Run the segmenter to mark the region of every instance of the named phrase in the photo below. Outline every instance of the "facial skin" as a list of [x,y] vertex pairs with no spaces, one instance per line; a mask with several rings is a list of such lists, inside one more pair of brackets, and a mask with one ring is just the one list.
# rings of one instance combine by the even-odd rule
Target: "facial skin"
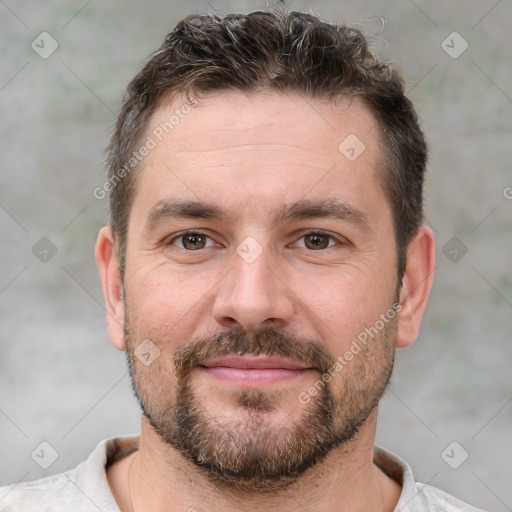
[[[409,247],[407,270],[400,284],[396,272],[397,255],[391,210],[377,178],[382,159],[378,128],[370,111],[355,99],[342,99],[337,105],[295,94],[229,92],[206,97],[147,155],[129,219],[124,295],[110,227],[101,230],[96,251],[107,302],[109,333],[115,347],[126,350],[138,398],[146,415],[142,424],[140,456],[151,453],[163,487],[162,470],[167,467],[169,490],[179,478],[170,468],[177,465],[194,475],[189,492],[203,480],[219,493],[234,489],[269,499],[296,492],[298,481],[319,483],[313,476],[331,466],[353,500],[344,498],[347,505],[356,503],[361,510],[393,509],[398,488],[370,465],[378,402],[391,373],[395,347],[405,347],[416,339],[433,277],[434,248],[431,230],[422,227]],[[399,300],[402,308],[398,314],[306,404],[298,398],[319,380],[365,328],[370,327]],[[169,205],[193,201],[222,209],[226,216],[172,217]],[[342,205],[341,217],[321,215],[280,215],[314,203]],[[366,146],[362,154],[351,162],[337,148],[349,134],[355,134]],[[185,100],[176,96],[160,107],[154,115],[147,134],[168,118]],[[137,347],[147,339],[161,352],[147,367],[134,355]],[[340,454],[350,463],[340,475]],[[158,492],[153,491],[153,510],[158,510]],[[119,500],[125,502],[126,492],[119,488]],[[349,472],[353,471],[357,485],[350,484]]]

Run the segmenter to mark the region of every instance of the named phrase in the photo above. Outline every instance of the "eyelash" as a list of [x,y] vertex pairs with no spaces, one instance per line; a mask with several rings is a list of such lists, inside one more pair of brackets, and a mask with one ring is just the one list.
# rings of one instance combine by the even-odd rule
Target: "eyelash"
[[[206,237],[211,240],[213,240],[208,235],[200,231],[194,230],[188,230],[174,236],[163,244],[167,246],[176,245],[173,242],[191,234],[198,235]],[[344,242],[330,234],[322,231],[314,230],[302,234],[298,240],[302,239],[309,235],[318,235],[327,237],[331,240],[335,241],[339,244],[343,244]],[[200,249],[194,250],[190,250],[182,247],[178,247],[178,248],[191,253],[200,251],[203,249],[207,249],[207,247]],[[308,249],[312,252],[320,252],[329,249],[334,246],[329,246],[323,249],[313,250],[315,249]]]

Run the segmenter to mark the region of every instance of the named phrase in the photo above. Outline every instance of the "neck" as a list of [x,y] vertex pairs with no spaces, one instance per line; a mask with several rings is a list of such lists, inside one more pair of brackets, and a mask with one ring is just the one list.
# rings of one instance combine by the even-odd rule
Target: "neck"
[[144,417],[142,424],[139,451],[119,463],[119,467],[109,475],[109,482],[122,511],[127,512],[163,511],[168,509],[168,504],[172,503],[176,510],[202,510],[207,502],[209,511],[233,512],[263,510],[285,512],[312,510],[319,512],[335,510],[342,512],[354,511],[391,512],[397,503],[400,492],[400,487],[373,464],[373,446],[375,434],[376,416],[375,410],[365,423],[354,440],[333,451],[323,461],[304,473],[299,479],[285,488],[266,491],[248,491],[246,487],[242,490],[220,486],[210,479],[203,469],[199,468],[161,440]]

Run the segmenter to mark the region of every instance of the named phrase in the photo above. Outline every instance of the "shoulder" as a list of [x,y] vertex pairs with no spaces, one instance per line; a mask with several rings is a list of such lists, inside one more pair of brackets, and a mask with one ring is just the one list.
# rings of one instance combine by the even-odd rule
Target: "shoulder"
[[35,510],[39,510],[42,512],[51,510],[56,512],[62,510],[89,510],[83,508],[83,496],[80,498],[80,490],[73,484],[76,474],[76,470],[70,471],[49,476],[41,479],[29,482],[23,482],[0,488],[0,512],[26,512]]
[[481,509],[472,506],[460,500],[437,488],[416,482],[416,492],[410,503],[406,504],[404,508],[396,510],[398,512],[419,511],[423,510],[427,511],[450,512],[486,512]]
[[395,512],[486,512],[482,510],[465,503],[460,500],[437,488],[416,482],[411,467],[402,459],[393,453],[379,446],[375,446],[374,457],[374,463],[391,478],[401,485],[402,491],[398,504],[395,508]]
[[120,512],[109,488],[106,473],[106,466],[113,463],[131,450],[137,449],[139,439],[135,436],[124,436],[119,438],[107,439],[99,443],[87,460],[81,463],[74,469],[29,482],[22,482],[8,486],[0,487],[0,512],[32,512],[36,510],[43,512],[47,511],[58,512],[85,512],[101,510],[103,512]]

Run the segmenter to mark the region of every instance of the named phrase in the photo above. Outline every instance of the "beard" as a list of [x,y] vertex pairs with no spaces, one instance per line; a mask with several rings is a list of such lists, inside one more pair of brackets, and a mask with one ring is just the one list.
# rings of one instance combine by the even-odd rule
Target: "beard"
[[[160,438],[203,471],[216,484],[235,490],[265,493],[284,488],[295,482],[309,469],[315,466],[334,450],[352,441],[380,400],[390,379],[394,361],[397,320],[393,319],[345,366],[337,373],[333,371],[336,360],[320,341],[287,335],[272,328],[249,334],[239,330],[230,330],[214,336],[191,340],[174,353],[172,372],[161,354],[150,366],[145,366],[135,357],[134,350],[143,338],[132,333],[127,313],[125,324],[126,353],[134,392],[144,415]],[[236,416],[214,413],[194,385],[193,370],[214,357],[241,355],[285,357],[314,369],[317,392],[306,404],[299,400],[299,391],[273,389],[255,390],[222,390],[223,396],[236,404]],[[328,382],[322,382],[322,376],[330,372],[337,375]],[[166,347],[166,340],[152,340],[158,347]],[[283,402],[291,409],[287,415],[283,415]]]

